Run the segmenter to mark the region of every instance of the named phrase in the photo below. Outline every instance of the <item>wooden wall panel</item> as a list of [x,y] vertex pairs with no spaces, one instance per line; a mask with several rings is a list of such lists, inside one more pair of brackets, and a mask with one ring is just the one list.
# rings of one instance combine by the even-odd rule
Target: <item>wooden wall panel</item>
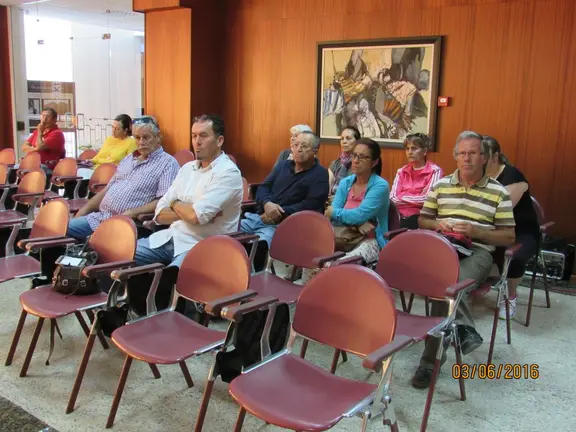
[[163,145],[166,151],[173,153],[181,149],[190,149],[191,108],[191,38],[192,14],[191,10],[182,8],[166,11],[150,12],[146,13],[145,35],[146,63],[146,113],[157,117],[164,136]]
[[11,85],[10,60],[9,14],[7,6],[0,6],[0,148],[13,148],[13,117],[12,108]]
[[[572,78],[576,73],[576,2],[568,0],[227,0],[225,65],[226,74],[223,103],[228,130],[227,136],[228,150],[236,156],[245,175],[252,181],[261,180],[270,170],[279,152],[288,146],[290,126],[300,123],[314,124],[316,89],[316,44],[320,41],[429,35],[445,35],[442,56],[440,94],[452,98],[452,106],[438,110],[438,151],[431,157],[449,173],[456,166],[451,152],[458,133],[469,128],[498,138],[508,156],[528,177],[535,195],[541,201],[550,217],[558,222],[557,232],[566,235],[576,234],[568,211],[576,197],[573,186],[576,182],[576,154],[572,149],[576,136],[576,86]],[[384,177],[391,182],[397,169],[406,162],[402,150],[384,150]],[[339,154],[339,146],[325,143],[320,150],[320,160],[326,165]]]

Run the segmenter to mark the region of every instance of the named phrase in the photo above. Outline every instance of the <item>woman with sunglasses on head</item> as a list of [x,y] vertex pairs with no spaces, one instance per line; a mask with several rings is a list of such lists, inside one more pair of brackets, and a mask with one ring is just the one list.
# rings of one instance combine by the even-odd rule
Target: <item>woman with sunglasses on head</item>
[[362,138],[357,140],[350,155],[351,161],[351,175],[341,180],[338,187],[332,203],[324,213],[335,226],[337,249],[347,252],[347,256],[361,256],[367,264],[377,261],[380,250],[386,243],[384,234],[388,229],[389,183],[380,176],[382,168],[381,151],[379,144],[368,138]]
[[[508,286],[510,319],[515,315],[516,307],[517,288],[523,278],[527,261],[537,253],[540,234],[537,216],[533,206],[528,182],[520,170],[510,164],[508,160],[501,151],[500,145],[494,137],[484,136],[482,145],[485,152],[487,152],[488,160],[486,167],[486,174],[500,183],[506,188],[512,201],[515,224],[516,243],[522,245],[515,255],[508,269]],[[495,261],[501,265],[504,260],[504,248],[498,248],[495,253]],[[499,319],[506,319],[505,302],[503,299],[500,304]]]
[[112,135],[106,139],[95,157],[88,162],[89,167],[78,169],[78,175],[86,179],[90,179],[96,168],[105,163],[112,163],[117,165],[128,155],[136,151],[137,147],[136,141],[132,136],[132,118],[126,114],[120,114],[114,120],[112,126]]
[[403,145],[409,163],[398,170],[395,177],[390,195],[390,199],[395,205],[401,217],[401,227],[412,229],[418,229],[418,217],[431,187],[436,181],[443,177],[443,170],[437,165],[427,160],[426,156],[432,145],[431,140],[427,135],[419,133],[406,135]]

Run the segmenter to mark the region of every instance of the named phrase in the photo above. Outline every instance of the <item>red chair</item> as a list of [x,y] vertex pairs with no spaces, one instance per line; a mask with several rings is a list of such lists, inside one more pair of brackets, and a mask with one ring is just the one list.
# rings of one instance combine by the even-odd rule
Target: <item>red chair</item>
[[[406,292],[447,302],[449,311],[447,317],[423,316],[415,315],[402,311],[398,311],[398,322],[396,334],[408,336],[419,342],[428,337],[440,337],[440,342],[426,403],[421,428],[425,432],[427,424],[440,364],[445,338],[455,345],[457,363],[461,365],[461,354],[456,325],[454,321],[457,307],[466,289],[473,286],[475,282],[471,279],[458,282],[460,268],[458,255],[451,243],[442,236],[434,232],[426,230],[411,230],[395,237],[382,249],[375,271],[386,280],[390,287],[401,292]],[[460,382],[461,401],[466,399],[464,381],[461,377]]]
[[[78,320],[87,337],[89,336],[89,329],[81,314],[85,311],[90,321],[94,322],[94,309],[104,307],[107,303],[108,296],[102,292],[97,294],[80,296],[72,295],[63,295],[53,290],[52,285],[46,285],[24,292],[20,297],[22,312],[17,326],[6,362],[6,366],[11,365],[22,331],[28,313],[39,318],[25,359],[20,374],[20,378],[26,376],[45,318],[51,320],[51,347],[53,347],[54,333],[56,319],[74,314]],[[133,260],[136,248],[136,228],[133,221],[129,218],[124,216],[115,216],[102,222],[89,239],[89,247],[98,253],[98,260],[97,264],[84,269],[84,274],[89,277],[94,278],[104,274],[110,274],[112,270],[128,267],[134,264]],[[64,239],[40,242],[31,242],[26,245],[28,250],[35,250],[73,243],[74,239]],[[102,335],[98,333],[104,349],[108,347]]]
[[88,150],[84,150],[78,157],[79,162],[80,161],[84,161],[93,159],[98,153],[96,150],[92,149],[86,149]]
[[46,191],[44,195],[44,199],[50,199],[61,198],[57,191],[65,187],[66,182],[75,182],[79,183],[82,177],[77,176],[77,161],[73,158],[66,158],[59,160],[54,169],[51,177],[49,190]]
[[19,166],[17,170],[17,181],[21,179],[23,176],[29,172],[41,169],[41,157],[39,153],[35,152],[30,152],[22,159]]
[[90,196],[92,196],[103,190],[107,185],[115,174],[117,169],[116,165],[110,163],[106,163],[99,166],[94,172],[88,183],[88,195],[85,197],[79,197],[79,189],[82,182],[78,182],[74,191],[74,199],[69,200],[70,212],[74,214],[78,212],[88,201]]
[[547,271],[546,262],[542,254],[542,244],[551,227],[556,223],[552,221],[546,222],[545,214],[543,209],[537,200],[532,196],[532,202],[537,215],[541,238],[538,247],[538,251],[533,264],[529,298],[526,320],[525,326],[528,327],[530,323],[534,295],[535,285],[538,269],[541,268],[542,272],[542,277],[544,282],[546,301],[546,307],[551,308],[549,289],[549,282],[547,276]]
[[13,166],[15,164],[16,158],[15,154],[14,149],[10,148],[7,148],[0,151],[0,164],[4,164],[9,166]]
[[230,154],[227,154],[228,157],[233,163],[237,165],[237,162],[235,157]]
[[7,164],[1,163],[0,164],[0,184],[3,185],[7,183],[8,178],[9,168]]
[[295,304],[303,287],[276,275],[272,259],[301,268],[315,269],[324,267],[326,263],[342,258],[345,254],[341,252],[334,252],[335,246],[334,230],[329,220],[322,214],[312,211],[302,211],[289,216],[279,224],[271,243],[265,271],[251,276],[250,288],[260,295],[273,297],[286,304]]
[[[40,242],[51,241],[64,238],[67,231],[69,219],[69,209],[66,200],[54,200],[42,207],[39,212],[33,224],[29,238],[18,242],[18,246],[22,249],[26,249],[28,244],[32,242]],[[0,258],[0,283],[19,278],[24,278],[38,276],[41,272],[41,263],[27,253],[20,255],[13,255],[13,244],[6,245],[6,258]]]
[[177,161],[179,163],[180,167],[184,166],[187,163],[193,161],[196,159],[194,154],[192,151],[184,149],[185,150],[180,150],[175,153],[174,157]]
[[392,201],[389,202],[388,223],[388,231],[392,231],[396,230],[400,228],[401,218],[396,206],[395,205]]
[[[26,173],[19,185],[0,185],[0,189],[5,189],[0,200],[0,208],[5,208],[5,201],[8,195],[10,189],[17,188],[16,194],[11,197],[14,202],[14,208],[9,210],[0,211],[0,226],[5,228],[12,227],[12,231],[6,245],[6,256],[14,255],[13,245],[19,231],[25,223],[33,221],[35,216],[35,210],[44,194],[45,190],[46,176],[42,170]],[[24,214],[17,210],[18,203],[28,207],[28,214]]]
[[[284,428],[299,431],[321,431],[329,429],[345,417],[360,416],[363,421],[361,431],[367,430],[370,419],[383,414],[385,424],[389,424],[392,431],[398,431],[390,389],[392,359],[393,355],[413,342],[410,337],[394,337],[397,332],[397,315],[392,294],[386,283],[371,270],[358,266],[344,265],[328,269],[311,280],[304,288],[299,298],[293,321],[291,336],[286,349],[246,370],[230,384],[229,392],[241,407],[234,431],[241,431],[246,411],[268,423]],[[297,335],[363,357],[363,366],[370,371],[383,373],[379,385],[351,380],[333,375],[292,353],[293,345]],[[224,316],[232,318],[240,307],[226,309]]]
[[[207,310],[219,315],[222,307],[240,302],[257,294],[247,290],[250,278],[250,265],[245,250],[240,243],[226,236],[213,236],[203,240],[188,252],[179,271],[172,306],[164,311],[156,311],[154,300],[148,303],[147,317],[135,321],[117,329],[112,334],[112,341],[126,356],[124,364],[107,422],[106,428],[112,427],[133,359],[137,359],[152,364],[179,364],[189,387],[194,385],[185,362],[188,358],[215,351],[225,343],[226,332],[211,329],[196,322],[175,311],[176,304],[179,297],[207,305]],[[148,298],[153,300],[163,266],[159,264],[152,264],[147,266],[114,272],[112,278],[123,281],[135,275],[154,271],[156,284],[152,287]],[[226,262],[226,267],[222,267],[221,262]]]

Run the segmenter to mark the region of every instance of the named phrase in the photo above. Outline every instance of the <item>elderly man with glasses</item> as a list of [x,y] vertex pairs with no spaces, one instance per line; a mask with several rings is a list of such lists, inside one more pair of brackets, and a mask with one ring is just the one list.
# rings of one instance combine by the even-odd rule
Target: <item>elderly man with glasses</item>
[[119,165],[116,173],[109,183],[106,188],[89,200],[70,222],[67,235],[81,241],[85,241],[87,237],[91,235],[101,222],[115,215],[124,215],[134,218],[141,214],[154,212],[159,199],[166,193],[177,175],[180,167],[176,159],[164,151],[161,145],[160,129],[156,120],[152,117],[147,116],[135,120],[133,124],[133,136],[137,144],[137,150],[122,160]]
[[316,158],[320,143],[320,138],[307,130],[299,134],[291,145],[293,160],[284,160],[279,162],[257,190],[256,199],[258,207],[257,213],[247,213],[241,223],[241,231],[251,234],[257,234],[261,239],[266,241],[269,248],[277,226],[283,219],[292,214],[304,210],[310,210],[323,213],[329,190],[329,179],[327,169],[321,166]]

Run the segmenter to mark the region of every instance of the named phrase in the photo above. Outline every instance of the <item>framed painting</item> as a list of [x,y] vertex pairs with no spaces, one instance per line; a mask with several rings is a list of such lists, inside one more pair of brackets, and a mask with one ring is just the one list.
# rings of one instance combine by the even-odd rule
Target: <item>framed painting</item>
[[339,142],[341,132],[348,126],[356,127],[362,136],[372,138],[384,147],[401,148],[405,137],[414,133],[423,133],[431,137],[435,149],[437,105],[442,37],[437,36],[319,43],[317,49],[317,79],[316,130],[323,142]]

